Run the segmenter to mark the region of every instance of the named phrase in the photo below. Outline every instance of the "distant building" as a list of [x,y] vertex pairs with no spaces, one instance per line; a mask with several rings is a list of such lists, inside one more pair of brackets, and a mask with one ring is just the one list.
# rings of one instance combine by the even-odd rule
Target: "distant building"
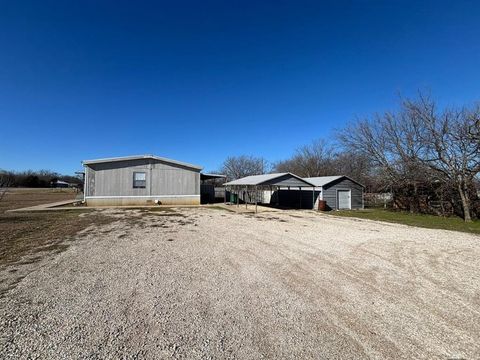
[[152,155],[133,156],[88,160],[82,162],[85,170],[84,199],[88,206],[133,205],[151,205],[155,204],[168,205],[200,205],[200,172],[202,167],[195,165]]
[[72,184],[69,183],[61,180],[56,180],[51,183],[51,185],[52,187],[57,188],[67,188],[72,187]]

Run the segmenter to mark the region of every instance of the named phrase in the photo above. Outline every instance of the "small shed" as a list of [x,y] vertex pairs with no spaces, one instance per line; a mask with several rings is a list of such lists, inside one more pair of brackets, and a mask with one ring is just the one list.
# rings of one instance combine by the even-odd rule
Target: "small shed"
[[309,182],[313,183],[320,194],[316,202],[316,206],[318,206],[318,200],[326,200],[327,210],[364,209],[363,193],[364,195],[364,185],[363,185],[347,176],[341,175],[339,176],[309,177],[303,179]]

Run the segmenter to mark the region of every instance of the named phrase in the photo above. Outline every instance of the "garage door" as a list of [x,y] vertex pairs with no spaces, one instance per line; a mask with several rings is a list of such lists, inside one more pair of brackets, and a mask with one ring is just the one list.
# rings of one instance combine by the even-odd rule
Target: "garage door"
[[339,190],[337,191],[338,201],[338,209],[350,209],[351,207],[351,191],[349,190]]

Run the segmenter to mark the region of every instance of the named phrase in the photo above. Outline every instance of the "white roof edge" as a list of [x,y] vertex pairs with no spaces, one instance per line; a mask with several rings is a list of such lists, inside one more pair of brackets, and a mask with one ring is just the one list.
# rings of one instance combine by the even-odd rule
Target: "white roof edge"
[[227,176],[223,174],[207,173],[202,173],[204,172],[200,173],[203,175],[210,176],[215,176],[220,178],[221,177],[225,177]]
[[309,181],[294,174],[289,172],[283,173],[263,174],[257,175],[253,175],[238,179],[226,183],[223,185],[258,185],[269,180],[275,179],[282,176],[289,175],[298,179],[308,184],[313,187],[316,186]]
[[[359,185],[363,187],[365,187],[366,186],[348,176],[344,175],[336,175],[334,176],[325,176],[315,177],[311,177],[303,178],[310,181],[315,184],[315,186],[319,187],[327,185],[337,180],[342,178],[346,178]],[[328,181],[323,182],[319,182],[315,183],[313,179],[323,179]]]
[[256,185],[262,182],[276,178],[287,174],[288,173],[274,173],[272,174],[264,174],[252,175],[237,179],[227,182],[223,185]]
[[202,170],[203,167],[196,165],[167,158],[157,156],[149,154],[145,154],[143,155],[139,155],[119,157],[105,158],[96,159],[90,160],[86,160],[82,161],[82,165],[87,165],[100,163],[113,162],[130,160],[147,159],[153,159],[182,166],[183,166],[195,169]]

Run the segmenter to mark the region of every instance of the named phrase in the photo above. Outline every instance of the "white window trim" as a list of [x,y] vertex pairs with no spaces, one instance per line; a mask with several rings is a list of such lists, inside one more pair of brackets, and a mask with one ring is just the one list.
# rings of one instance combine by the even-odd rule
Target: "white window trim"
[[[133,179],[132,188],[135,189],[146,189],[147,182],[146,177],[147,179],[147,175],[145,171],[133,171]],[[145,185],[143,186],[135,186],[136,182],[137,181],[143,181]],[[136,176],[138,174],[143,174],[143,179],[137,179]]]

